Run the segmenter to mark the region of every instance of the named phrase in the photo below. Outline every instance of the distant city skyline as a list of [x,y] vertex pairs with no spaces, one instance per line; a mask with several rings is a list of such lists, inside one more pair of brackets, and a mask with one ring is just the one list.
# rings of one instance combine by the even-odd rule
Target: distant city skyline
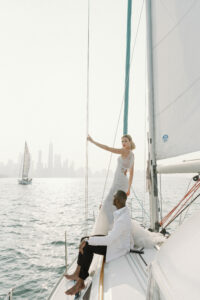
[[[70,161],[66,158],[63,159],[61,155],[57,153],[54,154],[54,147],[52,142],[49,142],[49,148],[48,157],[43,160],[43,154],[42,150],[38,150],[38,156],[37,161],[31,160],[30,177],[36,177],[40,178],[43,177],[47,178],[54,177],[81,177],[85,176],[85,168],[83,167],[75,168],[74,161]],[[0,162],[0,177],[20,177],[22,168],[23,155],[21,152],[18,156],[18,161],[16,162],[10,159],[6,162]],[[107,170],[103,169],[92,173],[89,169],[89,176],[106,176]]]
[[[86,137],[87,54],[88,52],[87,33],[88,12],[86,3],[82,1],[23,1],[18,2],[14,1],[2,2],[0,6],[1,14],[0,82],[1,82],[0,96],[3,102],[0,117],[1,135],[1,144],[0,161],[6,162],[10,159],[17,161],[18,152],[23,151],[24,140],[27,140],[32,157],[37,164],[38,158],[38,149],[42,150],[43,161],[47,157],[49,140],[53,142],[55,148],[54,152],[74,162],[75,169],[85,165]],[[101,143],[112,146],[124,92],[126,45],[126,30],[127,6],[122,0],[112,1],[91,1],[90,44],[90,74],[89,133],[94,139]],[[134,58],[131,63],[130,81],[129,130],[136,144],[136,169],[143,169],[144,163],[144,141],[146,141],[145,122],[145,13],[144,9],[142,17],[137,45],[134,49]],[[106,152],[89,145],[89,167],[95,172],[107,167],[110,153]],[[131,51],[133,51],[134,42],[139,16],[143,2],[141,0],[134,3],[132,31],[132,42]],[[121,147],[121,136],[123,132],[123,117],[121,116],[116,142],[116,147]],[[110,169],[114,170],[116,165],[116,157],[113,156],[113,165]]]

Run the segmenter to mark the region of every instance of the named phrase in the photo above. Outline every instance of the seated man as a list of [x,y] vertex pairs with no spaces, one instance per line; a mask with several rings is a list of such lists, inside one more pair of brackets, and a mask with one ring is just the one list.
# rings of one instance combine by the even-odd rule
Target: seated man
[[113,214],[114,216],[114,220],[113,229],[105,236],[93,236],[82,240],[79,249],[79,254],[78,258],[76,271],[71,275],[66,275],[66,278],[70,279],[77,280],[77,283],[71,288],[65,292],[68,295],[73,295],[77,293],[84,288],[84,281],[89,275],[88,271],[92,261],[94,253],[106,256],[106,262],[110,261],[124,255],[128,253],[133,246],[133,240],[131,232],[131,220],[128,209],[125,205],[126,204],[127,196],[125,192],[119,190],[114,196],[113,205],[115,205],[117,209]]

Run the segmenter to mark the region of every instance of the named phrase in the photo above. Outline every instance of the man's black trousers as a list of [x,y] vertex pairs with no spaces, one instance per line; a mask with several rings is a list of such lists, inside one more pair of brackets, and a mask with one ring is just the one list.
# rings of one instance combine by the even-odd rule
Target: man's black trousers
[[82,254],[79,252],[77,263],[81,268],[80,269],[79,277],[84,280],[89,276],[89,275],[88,271],[92,261],[94,253],[95,254],[103,255],[104,257],[106,256],[107,246],[96,246],[88,245],[87,241],[86,243],[86,245],[83,249],[83,254]]

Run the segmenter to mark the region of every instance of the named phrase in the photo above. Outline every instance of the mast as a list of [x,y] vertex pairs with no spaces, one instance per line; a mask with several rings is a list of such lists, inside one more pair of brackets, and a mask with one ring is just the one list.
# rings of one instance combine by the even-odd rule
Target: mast
[[132,4],[132,0],[128,0],[127,17],[127,33],[126,38],[127,36],[126,49],[126,60],[125,79],[125,89],[124,98],[125,96],[124,105],[124,121],[123,134],[127,134],[128,130],[128,110],[129,92],[129,81],[130,63],[130,53],[131,35],[131,22]]
[[149,106],[149,135],[148,139],[149,157],[149,166],[151,178],[151,187],[149,193],[150,203],[151,229],[154,231],[158,231],[159,227],[158,222],[158,198],[157,175],[156,151],[155,144],[155,130],[154,107],[154,93],[153,70],[153,65],[152,30],[152,15],[151,0],[146,0],[146,11],[147,33],[146,31],[147,37],[147,81],[148,85],[147,89]]

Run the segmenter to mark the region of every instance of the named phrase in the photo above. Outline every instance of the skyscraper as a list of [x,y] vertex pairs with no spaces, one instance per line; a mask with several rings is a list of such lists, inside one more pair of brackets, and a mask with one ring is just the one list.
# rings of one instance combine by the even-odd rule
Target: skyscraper
[[62,167],[61,156],[59,154],[55,154],[54,159],[54,176],[57,177],[62,177],[63,174],[62,173],[63,169],[62,171]]
[[36,174],[38,177],[42,177],[43,175],[43,171],[42,156],[42,152],[41,149],[38,153],[38,160],[36,170]]
[[49,177],[53,177],[53,144],[54,143],[50,142],[49,147],[48,162],[48,173]]

